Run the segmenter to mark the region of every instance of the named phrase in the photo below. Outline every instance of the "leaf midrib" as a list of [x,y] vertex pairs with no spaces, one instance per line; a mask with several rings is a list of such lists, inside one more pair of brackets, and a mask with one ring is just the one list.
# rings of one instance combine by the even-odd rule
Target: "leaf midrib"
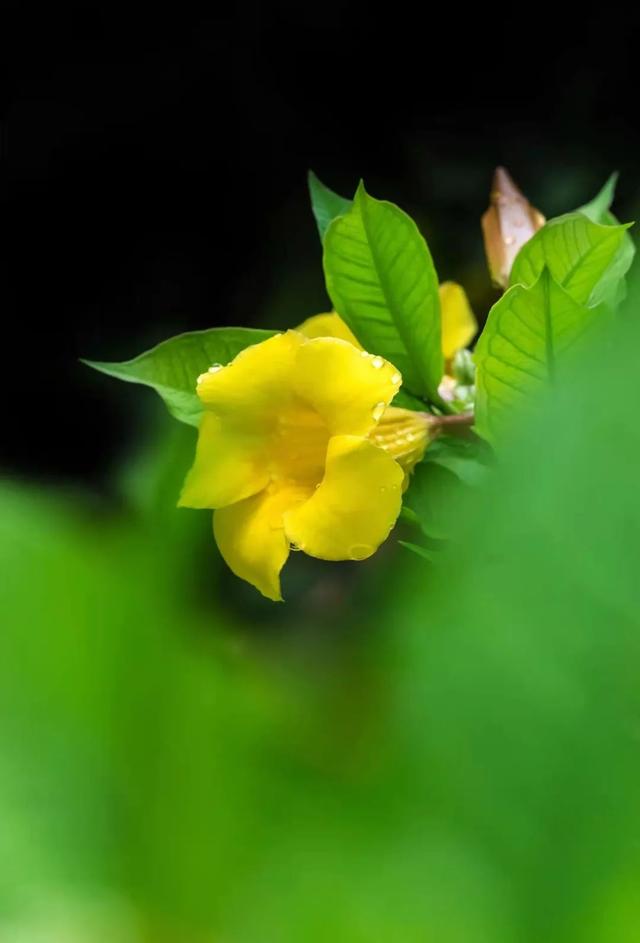
[[411,351],[412,347],[411,338],[407,337],[403,325],[396,315],[395,307],[390,300],[386,277],[382,275],[380,260],[374,247],[375,240],[371,239],[368,217],[365,200],[359,199],[359,206],[368,245],[386,305],[391,314],[393,322],[402,340],[408,358],[427,395],[432,396],[434,392],[430,389],[430,385],[423,375],[420,365],[413,357]]
[[[595,244],[591,243],[588,250],[580,258],[576,260],[566,274],[561,283],[562,287],[568,290],[568,286],[574,274],[585,262],[589,257],[602,243]],[[546,255],[546,246],[545,248],[545,257]]]

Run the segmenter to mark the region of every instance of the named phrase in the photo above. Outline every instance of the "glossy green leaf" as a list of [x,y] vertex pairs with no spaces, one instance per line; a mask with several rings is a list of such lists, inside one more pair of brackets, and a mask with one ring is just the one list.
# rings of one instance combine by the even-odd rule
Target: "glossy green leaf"
[[504,427],[510,426],[518,412],[532,408],[536,396],[553,382],[567,355],[598,319],[607,317],[601,308],[589,308],[576,302],[551,276],[546,267],[530,289],[518,284],[509,289],[493,307],[475,351],[476,373],[476,429],[489,440],[499,436]]
[[202,409],[195,391],[198,376],[214,364],[227,364],[246,347],[263,341],[274,335],[273,331],[233,327],[190,332],[178,335],[161,343],[131,360],[122,362],[103,362],[84,360],[85,364],[105,374],[127,382],[137,383],[153,388],[161,397],[172,415],[178,420],[194,426],[198,425]]
[[312,207],[321,241],[323,241],[328,227],[334,219],[348,212],[353,204],[351,200],[342,197],[323,184],[313,172],[308,171],[308,184]]
[[372,198],[360,184],[352,209],[344,216],[333,221],[325,236],[324,265],[327,289],[336,310],[344,319],[365,349],[385,357],[402,372],[404,385],[412,393],[439,403],[438,388],[443,371],[440,312],[437,276],[429,250],[414,221],[394,204]]
[[618,172],[614,172],[610,176],[596,196],[583,206],[579,207],[577,211],[588,217],[594,223],[606,224],[609,222],[607,217],[615,195],[615,191],[619,175]]
[[[618,255],[628,227],[623,225],[603,225],[593,222],[581,213],[571,213],[550,221],[530,240],[523,247],[517,256],[512,269],[510,281],[511,285],[533,286],[546,265],[554,279],[579,304],[597,304],[607,296],[611,288],[611,279],[605,277]],[[621,279],[627,269],[617,264],[614,274],[616,280]]]
[[[635,245],[631,235],[627,230],[617,253],[604,278],[605,283],[601,287],[603,300],[615,307],[626,297],[626,288],[624,277],[632,262],[635,254]],[[619,225],[619,221],[610,209],[615,193],[618,176],[617,172],[612,174],[600,191],[590,202],[580,207],[578,211],[585,215],[594,222],[604,225],[613,226]]]

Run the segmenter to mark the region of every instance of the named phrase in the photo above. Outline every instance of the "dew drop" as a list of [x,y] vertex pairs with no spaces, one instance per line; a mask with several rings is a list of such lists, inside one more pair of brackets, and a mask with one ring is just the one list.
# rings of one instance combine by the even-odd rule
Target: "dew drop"
[[503,240],[504,244],[508,246],[513,244],[515,241],[515,237],[510,235],[506,235]]
[[204,374],[200,374],[197,378],[197,385],[201,384],[206,377],[207,377],[207,373],[202,373]]
[[378,356],[374,356],[371,361],[371,365],[375,368],[379,369],[383,366],[385,361],[382,357]]
[[401,374],[398,372],[396,372],[392,375],[391,380],[392,384],[396,385],[400,383],[401,381]]
[[208,373],[212,374],[217,372],[222,369],[223,369],[223,365],[218,363],[211,365],[208,369]]
[[369,356],[368,352],[364,350],[360,352],[360,356],[363,358],[368,358]]
[[365,559],[372,554],[374,548],[369,545],[365,544],[354,544],[349,549],[349,558],[356,561]]
[[291,550],[295,552],[299,552],[304,551],[305,546],[306,545],[302,544],[291,543],[290,548]]
[[379,402],[373,407],[372,414],[373,419],[376,421],[380,420],[385,410],[386,406],[385,402]]

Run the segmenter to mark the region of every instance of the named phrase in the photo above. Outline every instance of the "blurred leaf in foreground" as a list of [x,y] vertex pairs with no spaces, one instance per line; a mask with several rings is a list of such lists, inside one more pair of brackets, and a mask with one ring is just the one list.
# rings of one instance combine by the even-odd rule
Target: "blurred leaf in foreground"
[[449,548],[432,563],[404,554],[408,573],[389,587],[386,605],[374,585],[375,615],[363,607],[354,640],[354,670],[328,674],[319,692],[309,669],[279,667],[278,682],[258,651],[231,658],[217,633],[241,637],[218,613],[196,611],[189,583],[167,579],[172,557],[145,521],[106,521],[21,489],[4,487],[0,509],[3,632],[0,665],[0,812],[4,824],[0,865],[0,940],[39,942],[33,927],[57,927],[60,911],[77,929],[59,935],[65,943],[171,943],[388,943],[635,943],[640,922],[640,652],[638,571],[640,510],[636,497],[640,444],[637,319],[614,333],[618,356],[602,362],[597,352],[560,381],[542,419],[531,422],[478,487],[476,501],[451,522]]

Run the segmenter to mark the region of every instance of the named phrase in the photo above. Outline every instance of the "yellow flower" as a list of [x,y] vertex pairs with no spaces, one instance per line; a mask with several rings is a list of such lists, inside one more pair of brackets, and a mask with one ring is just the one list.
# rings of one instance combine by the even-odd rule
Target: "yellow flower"
[[[297,331],[290,331],[243,350],[229,366],[213,368],[198,379],[197,391],[204,408],[194,465],[188,474],[179,503],[183,506],[214,509],[214,534],[221,552],[231,569],[274,601],[281,598],[280,573],[292,546],[324,560],[364,559],[370,556],[387,537],[400,511],[404,472],[401,463],[374,437],[382,417],[402,382],[396,367],[341,338],[322,336],[309,339]],[[425,438],[427,419],[419,414],[409,414]],[[392,440],[397,452],[416,451],[405,435],[402,447]]]
[[[414,465],[422,458],[431,434],[431,418],[426,414],[389,406],[401,384],[401,375],[392,364],[363,350],[349,328],[335,312],[311,317],[296,330],[277,335],[242,352],[226,367],[215,366],[198,378],[197,393],[204,407],[194,464],[185,481],[179,504],[185,507],[214,509],[214,532],[220,551],[233,572],[259,589],[268,599],[281,600],[280,573],[292,547],[325,560],[362,560],[372,555],[389,534],[400,511],[402,490]],[[468,342],[475,332],[475,321],[460,287],[447,283],[441,287],[445,355]]]
[[442,330],[442,347],[445,363],[449,364],[457,352],[468,346],[477,332],[477,323],[464,290],[459,284],[452,282],[443,282],[439,288]]

